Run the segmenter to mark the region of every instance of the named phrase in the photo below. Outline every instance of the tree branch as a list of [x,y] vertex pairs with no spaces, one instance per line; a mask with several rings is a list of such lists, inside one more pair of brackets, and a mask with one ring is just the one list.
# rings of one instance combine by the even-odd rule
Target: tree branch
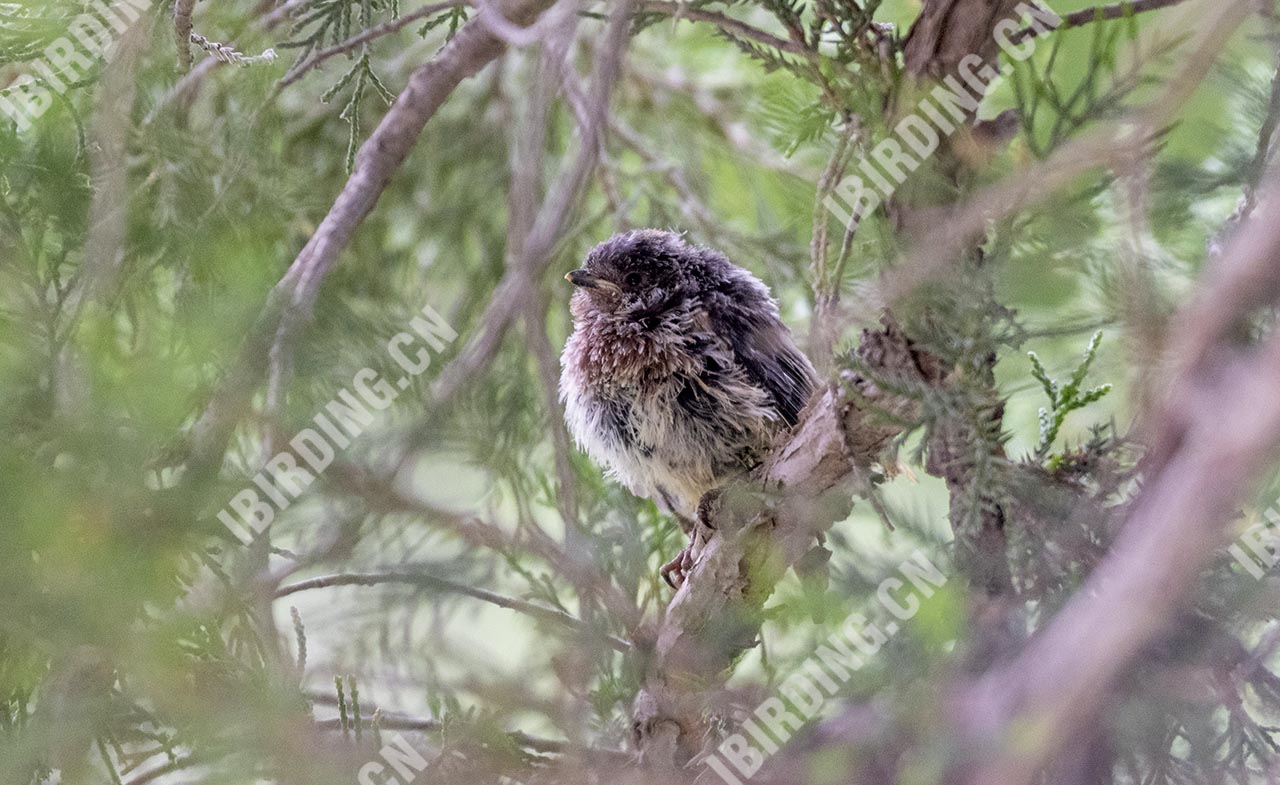
[[1010,37],[1011,42],[1015,44],[1040,35],[1042,31],[1046,33],[1080,27],[1094,22],[1119,19],[1149,11],[1161,9],[1182,3],[1187,0],[1134,0],[1130,2],[1123,2],[1086,9],[1068,14],[1062,18],[1061,25],[1052,31],[1046,28],[1030,26],[1019,31]]
[[470,545],[494,550],[505,555],[527,552],[542,560],[557,570],[576,586],[593,592],[612,615],[629,632],[640,623],[640,613],[631,597],[619,591],[610,578],[590,562],[573,558],[539,529],[526,529],[526,538],[521,539],[499,526],[462,513],[436,507],[403,493],[394,482],[364,471],[353,465],[335,461],[326,476],[346,492],[366,500],[372,509],[424,516]]
[[419,20],[444,10],[470,4],[465,0],[444,0],[423,7],[401,17],[379,24],[315,54],[307,60],[294,67],[282,78],[276,87],[277,92],[293,84],[309,71],[335,56],[347,53],[372,40],[394,33]]
[[[416,142],[425,125],[462,80],[476,73],[505,50],[505,44],[483,24],[473,21],[464,26],[434,59],[414,70],[407,84],[368,140],[360,147],[352,174],[323,221],[270,294],[263,311],[234,364],[191,433],[189,466],[198,476],[219,464],[232,432],[264,376],[273,340],[287,339],[308,319],[321,283]],[[506,0],[502,11],[509,20],[526,25],[552,4],[552,0]]]
[[436,591],[467,596],[507,609],[516,611],[538,619],[557,623],[592,636],[600,636],[615,650],[623,652],[630,650],[631,646],[628,642],[611,635],[604,635],[581,620],[565,612],[430,575],[419,571],[395,571],[364,573],[344,573],[318,577],[280,587],[273,596],[277,599],[304,591],[343,586],[373,586],[385,584],[403,584]]
[[530,291],[549,266],[599,158],[608,123],[608,108],[614,86],[622,70],[633,0],[622,0],[611,15],[608,31],[596,53],[593,71],[595,75],[588,100],[588,122],[580,128],[580,146],[577,159],[561,176],[539,210],[537,217],[517,255],[509,248],[506,270],[480,320],[481,328],[444,370],[432,386],[432,398],[438,404],[450,400],[495,356],[507,331],[517,318],[527,311]]
[[904,257],[881,280],[877,294],[863,299],[875,308],[888,307],[946,269],[975,234],[983,232],[992,220],[1025,210],[1045,200],[1089,170],[1118,162],[1152,141],[1151,136],[1170,124],[1209,72],[1224,44],[1246,19],[1252,7],[1252,0],[1226,0],[1213,8],[1207,18],[1198,20],[1199,40],[1181,61],[1181,70],[1169,79],[1163,92],[1149,104],[1062,147],[1048,159],[1029,167],[1019,174],[981,190],[952,210],[916,210],[907,229],[914,237]]
[[[809,411],[794,435],[753,478],[773,495],[766,507],[739,487],[727,491],[706,545],[697,551],[694,571],[673,600],[654,638],[654,654],[633,711],[643,757],[653,764],[681,766],[695,754],[702,738],[702,696],[721,683],[734,655],[753,642],[759,626],[758,611],[780,575],[809,550],[816,535],[847,515],[859,475],[902,429],[893,423],[913,422],[917,414],[913,399],[895,399],[876,388],[875,378],[911,388],[944,384],[948,369],[918,349],[889,322],[884,330],[865,334],[856,359],[875,376],[847,372]],[[1015,3],[1008,0],[939,0],[927,3],[910,35],[905,52],[907,72],[920,78],[950,74],[965,55],[995,56],[994,24],[1009,15]],[[1140,127],[1150,128],[1183,103],[1191,86],[1199,82],[1222,44],[1244,17],[1243,3],[1228,3],[1208,22],[1184,70],[1187,79],[1170,86],[1164,100],[1139,115]],[[992,219],[991,204],[981,197],[956,212],[974,220],[927,233],[914,247],[910,261],[898,269],[917,270],[921,264],[948,265]],[[1083,171],[1074,160],[1057,158],[1047,169],[1050,178],[1028,178],[999,196],[999,213],[1024,208],[1034,180],[1041,195],[1068,181],[1067,170]],[[894,296],[876,305],[885,305],[913,288],[920,281],[910,272],[905,280],[894,275],[884,281]],[[1115,155],[1115,138],[1091,139],[1093,166]],[[1062,647],[1060,658],[1080,647]],[[886,410],[894,417],[876,416]]]
[[712,24],[724,31],[783,51],[810,59],[816,59],[816,53],[795,41],[781,38],[741,21],[720,13],[690,7],[684,4],[662,0],[645,0],[641,5],[641,11],[667,15],[675,21],[682,19]]
[[[520,731],[509,731],[505,735],[518,746],[540,753],[554,754],[577,753],[588,759],[616,764],[624,764],[632,758],[628,753],[618,750],[590,747],[576,747],[566,742],[534,736]],[[381,730],[397,730],[435,733],[443,730],[444,726],[439,720],[384,713],[378,723]],[[316,729],[330,731],[341,730],[341,717],[315,721]]]
[[[650,646],[654,648],[644,685],[632,710],[643,758],[661,766],[681,765],[692,757],[703,737],[703,695],[720,683],[734,657],[753,642],[759,626],[758,612],[781,576],[811,549],[817,536],[850,513],[852,493],[904,426],[919,416],[917,401],[887,394],[867,377],[846,370],[837,383],[812,402],[790,439],[778,448],[749,482],[730,487],[724,494],[708,541],[695,555],[695,567],[670,604]],[[891,322],[881,330],[864,332],[857,360],[876,371],[878,378],[915,386],[942,382],[943,372],[928,355],[918,351]],[[762,487],[770,498],[766,501],[752,489]]]
[[993,61],[998,51],[998,44],[992,32],[999,21],[1011,16],[1018,0],[934,0],[924,4],[903,45],[904,66],[906,73],[914,77],[929,77],[938,78],[955,73],[960,60],[970,55],[976,55],[988,62]]
[[[216,58],[210,57],[203,59],[187,72],[156,102],[142,122],[143,127],[150,126],[165,108],[180,97],[192,95],[207,76],[217,68],[227,64]],[[308,0],[288,0],[265,13],[267,5],[261,3],[256,10],[264,15],[254,20],[251,26],[253,30],[261,32],[269,31],[290,17],[294,11],[306,4]],[[235,40],[243,29],[232,36],[232,40],[227,42],[229,46],[237,46]]]
[[[1227,327],[1262,303],[1280,300],[1280,280],[1272,262],[1280,252],[1280,191],[1273,187],[1263,210],[1227,252],[1233,263],[1208,282],[1206,294],[1170,322],[1184,330],[1175,364],[1179,370],[1165,387],[1176,392],[1166,408],[1152,419],[1150,442],[1161,446],[1147,466],[1147,481],[1110,553],[1072,600],[1009,666],[995,670],[959,694],[953,723],[983,744],[1007,738],[1017,723],[1035,722],[1035,741],[1014,747],[1001,740],[991,756],[966,770],[961,780],[976,784],[1028,782],[1072,734],[1081,729],[1102,703],[1115,680],[1141,650],[1171,624],[1204,567],[1223,543],[1226,525],[1280,445],[1280,335],[1274,332],[1266,344],[1250,352],[1232,349]],[[1222,316],[1208,316],[1207,303],[1227,310]],[[1265,281],[1262,292],[1251,292],[1243,283]]]

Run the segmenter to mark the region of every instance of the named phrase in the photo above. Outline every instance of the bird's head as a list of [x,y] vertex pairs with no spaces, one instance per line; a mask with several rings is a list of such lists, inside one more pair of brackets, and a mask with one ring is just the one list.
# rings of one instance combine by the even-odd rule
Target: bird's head
[[582,268],[569,273],[564,277],[580,290],[575,294],[575,309],[591,309],[617,317],[638,320],[659,316],[688,302],[712,281],[719,255],[714,252],[687,244],[677,233],[645,228],[620,234],[596,246],[588,255]]

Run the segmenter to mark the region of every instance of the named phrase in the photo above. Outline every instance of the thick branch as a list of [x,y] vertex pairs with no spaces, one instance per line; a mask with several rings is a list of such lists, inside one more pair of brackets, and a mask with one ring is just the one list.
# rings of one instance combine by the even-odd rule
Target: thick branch
[[[1280,334],[1273,333],[1266,345],[1245,354],[1230,347],[1228,326],[1258,305],[1260,300],[1280,297],[1273,261],[1280,252],[1280,204],[1274,188],[1264,207],[1227,253],[1232,262],[1208,283],[1206,294],[1172,322],[1191,338],[1175,344],[1189,354],[1177,359],[1180,370],[1167,386],[1176,395],[1154,421],[1151,441],[1164,446],[1112,551],[1068,605],[1010,666],[994,671],[961,695],[955,724],[988,739],[1006,739],[1017,724],[1034,721],[1038,730],[1033,744],[1002,746],[988,759],[964,772],[962,782],[985,783],[1028,783],[1067,738],[1079,731],[1102,703],[1114,682],[1139,652],[1172,623],[1203,569],[1223,542],[1228,523],[1280,446]],[[1242,288],[1241,282],[1263,280],[1266,284],[1259,294]],[[1222,317],[1205,311],[1206,302],[1226,309]]]

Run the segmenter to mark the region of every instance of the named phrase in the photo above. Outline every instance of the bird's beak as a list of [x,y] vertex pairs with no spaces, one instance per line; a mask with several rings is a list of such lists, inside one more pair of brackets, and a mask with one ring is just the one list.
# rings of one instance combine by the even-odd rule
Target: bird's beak
[[592,289],[603,289],[615,291],[619,290],[618,286],[610,281],[591,274],[581,269],[571,271],[565,275],[565,279],[575,286]]

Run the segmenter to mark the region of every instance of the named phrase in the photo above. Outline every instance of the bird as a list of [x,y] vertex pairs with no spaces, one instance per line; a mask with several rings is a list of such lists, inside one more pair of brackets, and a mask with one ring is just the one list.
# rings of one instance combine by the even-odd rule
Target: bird
[[[729,482],[756,467],[798,420],[819,383],[814,366],[796,344],[766,284],[715,249],[691,244],[679,233],[657,229],[637,229],[616,235],[592,248],[581,267],[564,276],[576,288],[569,302],[573,328],[562,353],[559,395],[568,429],[577,445],[627,489],[676,517],[685,533],[693,536],[696,523],[707,524],[705,502]],[[693,567],[692,542],[659,570],[672,589],[679,589]]]

